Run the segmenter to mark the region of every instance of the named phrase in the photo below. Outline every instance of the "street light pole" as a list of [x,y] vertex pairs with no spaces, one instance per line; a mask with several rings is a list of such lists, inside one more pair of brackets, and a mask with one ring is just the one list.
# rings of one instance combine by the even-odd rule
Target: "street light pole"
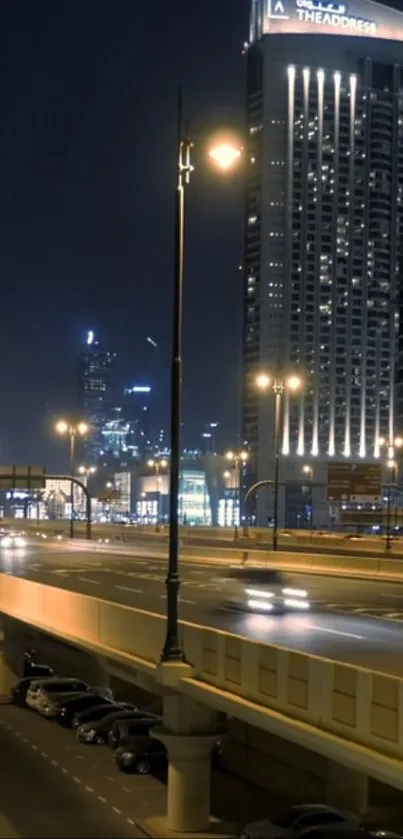
[[273,539],[272,546],[274,551],[278,551],[278,521],[279,499],[279,481],[280,459],[280,441],[281,423],[282,401],[284,390],[284,386],[282,382],[275,382],[273,388],[275,396],[275,461],[274,484],[274,511],[273,534]]
[[182,89],[178,89],[177,125],[178,131],[178,153],[175,216],[174,286],[171,388],[171,419],[170,426],[171,448],[170,491],[169,509],[170,513],[168,572],[166,580],[167,600],[166,638],[162,654],[162,662],[184,661],[185,657],[180,643],[178,614],[180,582],[179,573],[179,525],[178,508],[180,477],[181,426],[182,408],[182,358],[183,336],[184,241],[185,227],[185,187],[189,182],[192,170],[191,161],[191,143],[189,138],[184,139],[183,129]]
[[[70,473],[71,477],[74,477],[75,465],[75,430],[72,426],[69,430],[70,440]],[[74,539],[74,484],[71,480],[71,504],[70,527],[70,538]]]

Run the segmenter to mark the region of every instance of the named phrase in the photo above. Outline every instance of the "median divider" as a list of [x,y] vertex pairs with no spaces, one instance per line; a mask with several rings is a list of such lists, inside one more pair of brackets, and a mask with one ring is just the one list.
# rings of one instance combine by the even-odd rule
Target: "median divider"
[[[403,790],[403,679],[341,663],[181,621],[182,643],[192,669],[181,668],[174,689],[246,723],[269,731]],[[125,669],[151,677],[157,693],[160,677],[159,659],[165,635],[165,617],[156,614],[0,573],[0,612],[104,657],[107,661],[125,662]]]

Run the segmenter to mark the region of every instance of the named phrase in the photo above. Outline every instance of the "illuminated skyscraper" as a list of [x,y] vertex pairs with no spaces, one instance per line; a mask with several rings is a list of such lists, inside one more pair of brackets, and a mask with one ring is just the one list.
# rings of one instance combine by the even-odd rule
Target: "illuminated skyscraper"
[[107,422],[112,419],[114,403],[114,384],[113,377],[116,354],[101,349],[98,342],[95,338],[94,332],[90,331],[87,335],[85,346],[79,354],[79,408],[83,419],[90,424],[90,432],[85,443],[89,463],[97,463],[104,446],[103,430]]
[[298,371],[306,382],[302,395],[285,397],[281,450],[287,457],[286,478],[301,476],[301,457],[313,458],[320,468],[330,458],[379,458],[381,437],[392,439],[395,432],[397,360],[403,235],[403,14],[368,0],[338,4],[315,0],[253,0],[250,39],[247,51],[248,128],[249,132],[246,206],[244,317],[244,371],[243,436],[254,452],[255,478],[267,478],[273,458],[273,401],[258,394],[254,384],[257,371]]

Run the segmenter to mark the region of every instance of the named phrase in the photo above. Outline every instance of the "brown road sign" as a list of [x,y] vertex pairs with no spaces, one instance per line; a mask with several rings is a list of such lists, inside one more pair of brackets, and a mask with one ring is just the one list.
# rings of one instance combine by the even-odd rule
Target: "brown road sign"
[[31,490],[44,489],[46,484],[46,471],[45,467],[35,466],[14,466],[0,466],[0,489],[6,490],[15,489],[24,489]]
[[328,501],[341,502],[373,502],[382,500],[382,467],[380,463],[350,462],[328,463],[328,476],[327,497]]

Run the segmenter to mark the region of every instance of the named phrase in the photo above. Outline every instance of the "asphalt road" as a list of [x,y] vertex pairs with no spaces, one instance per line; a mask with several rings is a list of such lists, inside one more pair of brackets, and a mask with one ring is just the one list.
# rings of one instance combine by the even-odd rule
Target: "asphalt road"
[[[182,563],[181,617],[186,620],[222,629],[269,643],[273,643],[398,675],[403,677],[403,585],[398,583],[374,582],[289,573],[287,577],[291,584],[308,589],[312,603],[310,614],[271,617],[237,614],[225,608],[225,570],[187,561]],[[93,547],[66,543],[33,543],[22,551],[1,549],[0,567],[3,571],[38,581],[163,614],[165,610],[165,561],[157,556],[147,556],[145,549],[130,557],[107,547],[100,552],[95,552]]]
[[[14,839],[21,836],[25,839],[80,837],[145,837],[136,824],[151,816],[160,816],[166,813],[166,787],[162,780],[152,776],[125,775],[116,770],[109,747],[86,746],[79,743],[71,730],[66,730],[29,711],[9,705],[0,705],[0,751],[2,770],[0,789],[0,839]],[[215,816],[234,823],[238,828],[249,820],[263,817],[273,810],[289,803],[274,797],[268,790],[261,790],[222,771],[214,771],[212,787],[212,811]]]

